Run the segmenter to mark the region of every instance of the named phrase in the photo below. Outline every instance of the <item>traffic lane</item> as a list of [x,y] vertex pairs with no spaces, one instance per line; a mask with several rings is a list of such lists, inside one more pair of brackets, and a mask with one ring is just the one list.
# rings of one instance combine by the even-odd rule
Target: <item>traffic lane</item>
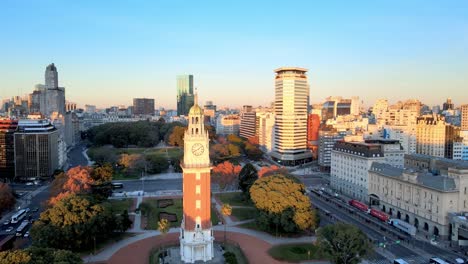
[[85,146],[81,144],[79,144],[71,150],[70,151],[68,154],[68,163],[70,168],[78,166],[86,166],[88,165],[88,161],[83,154],[84,149],[85,151]]
[[124,188],[115,191],[126,191],[124,192],[139,191],[144,188],[144,192],[152,192],[166,190],[182,190],[182,179],[162,179],[160,180],[120,180],[122,181],[116,180],[112,182],[119,183],[123,183]]
[[367,225],[361,221],[350,216],[349,213],[344,212],[336,206],[332,206],[318,198],[312,200],[312,203],[320,208],[320,207],[329,211],[343,221],[354,225],[361,229],[366,235],[375,241],[381,242],[385,242],[390,246],[386,248],[388,250],[396,256],[401,257],[415,256],[416,254],[412,251],[398,244],[393,244],[396,242],[390,238],[382,239],[387,235],[376,231],[375,229],[370,227],[370,225]]

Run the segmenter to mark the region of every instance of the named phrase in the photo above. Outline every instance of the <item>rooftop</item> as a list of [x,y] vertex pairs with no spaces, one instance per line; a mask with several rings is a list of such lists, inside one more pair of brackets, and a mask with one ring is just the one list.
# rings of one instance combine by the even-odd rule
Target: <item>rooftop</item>
[[278,73],[284,71],[300,71],[304,73],[308,71],[309,70],[305,68],[295,67],[281,67],[276,69],[275,68],[275,73]]
[[416,175],[416,180],[415,184],[440,191],[447,192],[456,191],[457,187],[453,178],[447,176],[437,175],[427,172],[421,172],[410,169],[405,169],[397,168],[387,164],[375,162],[374,161],[370,169],[370,170],[380,175],[387,177],[397,178],[402,181],[408,181],[403,178],[403,173]]

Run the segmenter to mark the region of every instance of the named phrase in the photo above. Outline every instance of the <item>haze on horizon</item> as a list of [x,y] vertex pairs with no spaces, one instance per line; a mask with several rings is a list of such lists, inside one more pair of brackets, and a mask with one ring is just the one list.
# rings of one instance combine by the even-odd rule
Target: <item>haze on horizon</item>
[[418,99],[429,105],[441,104],[450,96],[457,105],[468,102],[468,1],[395,1],[379,2],[369,1],[353,2],[329,1],[325,3],[314,3],[305,0],[281,5],[266,1],[238,1],[227,3],[216,1],[82,1],[76,2],[52,1],[20,1],[8,0],[3,2],[0,10],[2,39],[0,46],[2,61],[0,65],[1,99],[32,92],[35,84],[44,82],[44,70],[48,64],[54,62],[59,70],[59,85],[65,87],[67,100],[75,102],[80,106],[93,103],[99,107],[114,105],[130,105],[135,97],[155,98],[156,107],[176,108],[176,74],[193,74],[200,96],[200,103],[210,100],[219,106],[268,105],[274,98],[274,69],[283,66],[296,66],[308,68],[311,102],[320,102],[329,95],[360,96],[366,105],[372,105],[377,98],[386,98],[393,102],[410,98]]

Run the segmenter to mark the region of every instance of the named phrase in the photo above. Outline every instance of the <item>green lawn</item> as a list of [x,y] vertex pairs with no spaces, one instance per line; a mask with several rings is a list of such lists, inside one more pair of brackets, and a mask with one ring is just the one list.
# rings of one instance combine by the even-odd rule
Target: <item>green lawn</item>
[[[167,154],[169,157],[170,158],[181,158],[183,154],[183,150],[180,148],[167,148]],[[147,155],[152,155],[166,157],[166,149],[148,149],[147,152],[144,153]]]
[[255,218],[256,214],[256,209],[252,208],[233,208],[232,211],[232,216],[233,216],[239,221],[241,221]]
[[220,193],[215,195],[220,199],[222,203],[226,203],[232,206],[252,206],[251,202],[249,201],[245,201],[243,198],[242,193],[238,192],[234,192],[230,193]]
[[211,221],[213,226],[217,225],[220,221],[216,212],[216,210],[213,206],[211,209]]
[[326,260],[326,259],[321,252],[317,246],[310,243],[302,243],[300,244],[292,244],[278,245],[271,248],[268,252],[272,257],[280,261],[295,262],[299,262],[307,260]]
[[235,254],[237,261],[238,264],[247,264],[249,263],[246,257],[242,251],[239,246],[231,244],[230,243],[228,240],[226,247],[225,245],[225,249],[227,252],[231,252]]
[[148,215],[147,228],[145,229],[149,229],[156,230],[157,228],[157,223],[159,220],[158,216],[160,211],[161,212],[165,212],[175,214],[177,215],[177,222],[170,222],[172,228],[173,227],[180,227],[181,222],[182,218],[182,199],[173,199],[174,204],[165,208],[158,208],[157,205],[157,200],[155,199],[151,199],[149,200],[145,200],[144,202],[150,205],[150,211]]
[[133,199],[127,198],[123,198],[125,199],[116,200],[118,199],[112,199],[108,200],[111,205],[114,212],[121,214],[124,210],[128,210],[129,214],[130,212],[130,208],[133,204]]

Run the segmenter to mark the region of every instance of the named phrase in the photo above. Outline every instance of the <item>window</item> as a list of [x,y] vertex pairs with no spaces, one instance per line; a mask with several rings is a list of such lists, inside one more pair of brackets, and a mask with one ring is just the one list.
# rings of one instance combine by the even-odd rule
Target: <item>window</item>
[[200,173],[196,173],[196,180],[200,180]]
[[200,185],[196,185],[196,194],[200,194],[201,193],[201,189]]
[[196,209],[200,209],[201,207],[201,201],[200,200],[196,200]]

